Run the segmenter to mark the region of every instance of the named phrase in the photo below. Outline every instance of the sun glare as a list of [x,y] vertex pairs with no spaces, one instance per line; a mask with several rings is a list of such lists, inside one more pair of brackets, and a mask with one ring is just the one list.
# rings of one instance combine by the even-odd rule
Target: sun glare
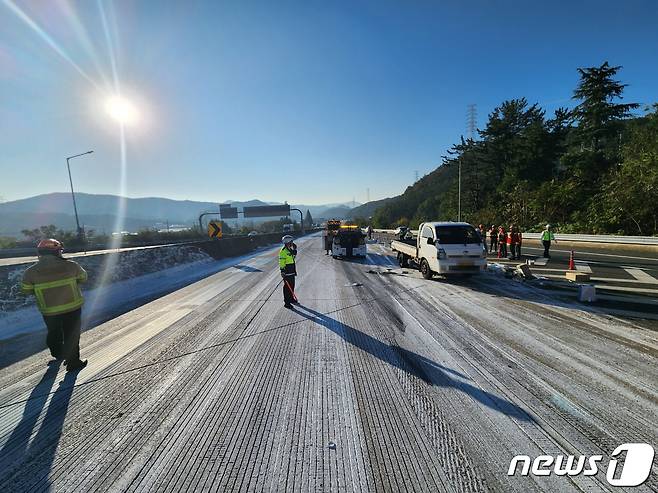
[[137,122],[139,115],[137,109],[133,103],[126,99],[120,96],[113,96],[107,100],[105,108],[108,114],[119,123],[125,125],[132,125]]

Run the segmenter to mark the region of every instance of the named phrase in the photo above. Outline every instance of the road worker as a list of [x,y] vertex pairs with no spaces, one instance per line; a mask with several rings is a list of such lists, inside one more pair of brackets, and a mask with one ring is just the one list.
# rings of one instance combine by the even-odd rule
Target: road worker
[[279,264],[283,285],[284,307],[287,308],[292,308],[292,303],[296,304],[297,302],[294,292],[295,286],[296,267],[295,262],[295,257],[297,253],[297,248],[291,235],[285,235],[282,239],[283,245],[279,253]]
[[47,344],[55,361],[64,361],[68,371],[77,371],[87,366],[87,360],[80,360],[79,345],[81,326],[81,308],[84,302],[79,285],[87,280],[87,272],[75,262],[62,258],[63,244],[55,239],[43,239],[37,245],[38,262],[26,270],[22,280],[21,289],[25,294],[34,294],[37,300],[37,304],[47,328]]
[[557,243],[554,234],[551,229],[551,225],[547,224],[544,231],[542,232],[541,239],[544,249],[543,257],[550,258],[549,249],[550,251],[551,242],[554,241]]
[[515,224],[511,224],[509,234],[507,238],[507,242],[509,246],[509,258],[512,260],[520,260],[521,254],[522,235],[517,225]]
[[498,227],[498,234],[497,238],[498,242],[498,258],[503,258],[507,257],[507,233],[502,225]]
[[487,251],[487,239],[486,241],[487,233],[485,227],[481,224],[480,223],[476,229],[476,231],[480,237],[481,238],[484,250]]
[[491,225],[491,226],[489,230],[490,244],[490,248],[489,253],[496,253],[498,250],[498,235],[497,230],[495,225]]

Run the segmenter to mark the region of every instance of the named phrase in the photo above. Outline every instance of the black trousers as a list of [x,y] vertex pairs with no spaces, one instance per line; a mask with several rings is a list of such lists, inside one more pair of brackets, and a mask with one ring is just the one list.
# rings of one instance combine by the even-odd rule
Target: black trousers
[[[293,294],[295,287],[295,276],[284,276],[283,289],[284,303],[289,304],[294,301]],[[291,291],[292,288],[292,292]]]
[[66,360],[67,364],[68,362],[76,363],[80,361],[79,354],[79,343],[81,327],[81,308],[64,314],[49,316],[43,316],[47,329],[47,344],[53,357]]
[[510,254],[513,259],[520,259],[521,253],[521,246],[518,244],[510,244]]
[[551,241],[549,240],[544,240],[542,241],[544,248],[544,252],[543,257],[548,258],[550,258],[549,249],[550,251]]

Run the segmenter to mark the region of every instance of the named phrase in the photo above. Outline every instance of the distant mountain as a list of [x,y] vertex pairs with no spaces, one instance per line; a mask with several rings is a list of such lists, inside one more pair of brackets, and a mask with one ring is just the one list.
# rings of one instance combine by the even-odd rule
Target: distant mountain
[[[75,230],[75,219],[71,195],[67,193],[52,193],[0,204],[0,235],[21,237],[20,230],[37,228],[43,225],[53,224],[62,229]],[[162,227],[164,223],[189,225],[197,223],[199,213],[217,211],[219,202],[206,202],[149,197],[151,198],[126,198],[124,202],[124,213],[123,230],[134,231],[145,228]],[[87,229],[93,229],[99,232],[114,232],[121,199],[119,196],[76,193],[76,201],[80,222]],[[324,212],[333,205],[291,205],[300,209],[305,214],[308,209],[314,217],[322,217]],[[254,199],[249,201],[224,201],[220,203],[230,203],[239,209],[245,206],[260,206],[273,204]],[[298,213],[291,214],[293,219],[298,220]]]
[[389,202],[394,198],[385,198],[382,199],[365,203],[350,210],[346,218],[352,219],[357,218],[363,218],[367,219],[375,214],[375,211]]
[[345,205],[341,205],[324,210],[322,214],[313,217],[325,219],[346,219],[349,215],[351,208]]

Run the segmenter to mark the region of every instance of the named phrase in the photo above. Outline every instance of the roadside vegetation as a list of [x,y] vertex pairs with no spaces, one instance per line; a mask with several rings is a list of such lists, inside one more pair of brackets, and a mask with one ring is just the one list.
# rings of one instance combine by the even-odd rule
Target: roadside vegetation
[[622,102],[625,85],[615,78],[622,67],[614,67],[605,62],[601,66],[578,69],[580,80],[573,93],[574,109],[558,108],[550,118],[538,104],[531,104],[524,98],[505,101],[492,111],[484,128],[478,130],[475,138],[462,140],[450,149],[441,166],[421,179],[402,194],[376,210],[373,217],[374,227],[390,228],[402,224],[414,227],[426,220],[456,220],[458,213],[458,168],[461,163],[462,183],[462,220],[477,224],[518,224],[525,230],[539,230],[548,222],[563,232],[605,234],[658,235],[658,104],[641,109],[637,103]]
[[[145,229],[135,232],[110,235],[97,233],[93,228],[86,231],[84,239],[79,239],[75,231],[63,230],[54,225],[45,225],[38,228],[22,230],[23,238],[0,237],[0,249],[19,248],[32,248],[43,238],[55,238],[63,242],[67,249],[102,249],[110,247],[125,247],[204,240],[208,238],[206,229],[200,230],[198,225],[193,225],[188,229],[172,231],[167,231],[152,229]],[[299,230],[299,221],[292,221],[288,217],[259,223],[245,222],[233,227],[221,220],[223,236],[244,236],[253,231],[257,233],[268,233],[283,232],[283,224],[292,224],[292,230]],[[313,220],[308,212],[307,219]]]

